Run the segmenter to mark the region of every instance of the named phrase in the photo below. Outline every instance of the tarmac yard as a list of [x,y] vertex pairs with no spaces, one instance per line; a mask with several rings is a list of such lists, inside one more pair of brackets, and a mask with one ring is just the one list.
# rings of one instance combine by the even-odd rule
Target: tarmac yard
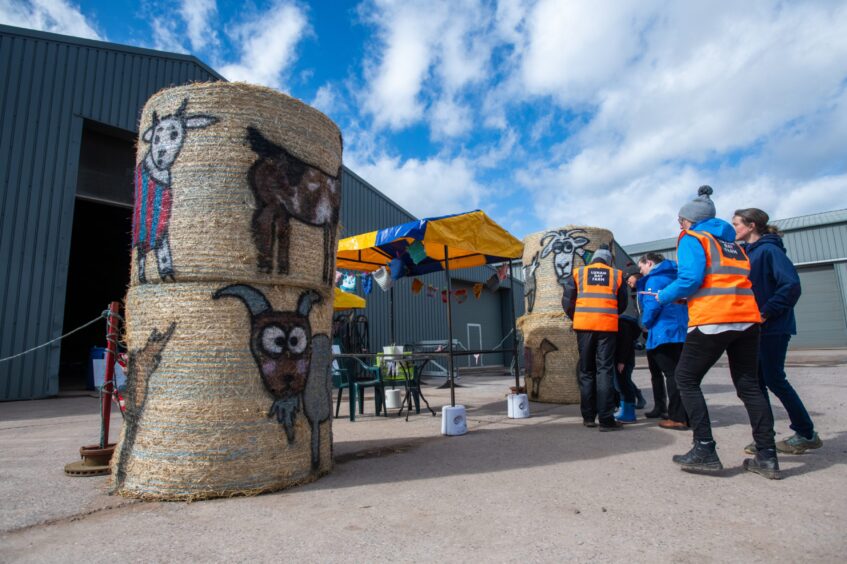
[[[0,562],[100,562],[249,561],[304,562],[449,561],[464,562],[801,562],[844,562],[847,540],[847,351],[811,351],[789,354],[788,375],[810,412],[825,446],[800,456],[781,455],[782,481],[770,481],[742,470],[743,447],[751,441],[749,423],[724,365],[714,368],[703,382],[724,471],[714,477],[685,473],[671,462],[671,456],[689,450],[691,433],[659,429],[655,420],[641,419],[620,432],[604,433],[582,427],[579,407],[532,403],[530,419],[507,419],[505,395],[512,380],[507,376],[464,376],[455,397],[468,408],[469,433],[459,437],[442,437],[440,419],[424,411],[408,419],[374,417],[372,400],[368,398],[365,415],[353,423],[343,417],[333,422],[336,468],[318,482],[273,494],[190,503],[134,501],[106,494],[107,477],[74,478],[63,475],[63,465],[77,458],[79,446],[95,443],[98,435],[98,399],[88,396],[0,404]],[[791,435],[785,411],[773,397],[778,439]],[[436,412],[449,401],[449,390],[423,389]],[[650,400],[649,373],[639,368],[634,379]],[[113,438],[120,424],[120,415],[113,415]]]

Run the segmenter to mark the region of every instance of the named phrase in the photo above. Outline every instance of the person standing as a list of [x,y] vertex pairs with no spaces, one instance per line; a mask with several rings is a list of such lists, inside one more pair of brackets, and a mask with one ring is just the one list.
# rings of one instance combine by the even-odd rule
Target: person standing
[[618,329],[616,340],[615,356],[616,380],[621,397],[620,408],[614,415],[615,419],[623,423],[633,423],[637,421],[636,410],[637,397],[636,392],[637,388],[632,380],[632,375],[635,365],[635,345],[641,334],[641,329],[636,318],[621,314],[619,318]]
[[586,266],[575,268],[571,277],[566,279],[562,302],[564,311],[573,321],[573,328],[576,332],[579,355],[579,382],[583,423],[587,427],[596,427],[595,417],[599,419],[600,431],[617,430],[623,425],[614,418],[613,394],[612,390],[615,371],[616,336],[618,329],[618,315],[626,309],[628,301],[627,288],[623,281],[623,272],[611,266],[612,256],[607,245],[601,245],[593,254],[591,263]]
[[709,196],[714,192],[710,186],[700,186],[697,198],[683,206],[679,213],[680,234],[677,246],[679,263],[677,279],[655,295],[660,305],[667,305],[684,298],[688,301],[689,328],[675,375],[682,402],[693,430],[693,447],[685,454],[673,456],[673,461],[687,471],[716,472],[723,468],[717,453],[706,403],[701,387],[702,380],[721,355],[726,352],[733,384],[748,414],[757,451],[754,458],[744,460],[744,469],[777,480],[780,474],[774,439],[773,416],[768,402],[758,383],[757,366],[760,316],[749,278],[750,266],[746,254],[735,241],[735,231],[729,223],[715,218],[715,206]]
[[[666,260],[663,255],[650,252],[641,257],[638,262],[643,277],[641,285],[643,289],[639,297],[642,312],[641,323],[649,331],[646,346],[648,359],[652,360],[659,372],[659,381],[667,380],[667,419],[659,422],[659,427],[677,430],[688,430],[688,418],[682,404],[676,382],[675,372],[687,334],[688,317],[687,306],[678,303],[660,304],[653,296],[677,279],[677,267],[674,261]],[[663,394],[665,386],[661,386]]]
[[[769,218],[768,214],[757,208],[735,210],[732,221],[737,239],[742,242],[750,260],[752,288],[763,320],[760,339],[758,372],[761,387],[767,399],[767,389],[776,395],[788,413],[791,429],[796,433],[787,439],[776,443],[777,450],[784,453],[799,454],[822,447],[822,442],[814,428],[814,424],[800,397],[787,379],[784,366],[788,345],[792,335],[796,334],[794,308],[801,294],[800,280],[794,265],[788,257],[779,230],[768,224]],[[750,454],[756,454],[756,444],[750,444],[744,450]]]

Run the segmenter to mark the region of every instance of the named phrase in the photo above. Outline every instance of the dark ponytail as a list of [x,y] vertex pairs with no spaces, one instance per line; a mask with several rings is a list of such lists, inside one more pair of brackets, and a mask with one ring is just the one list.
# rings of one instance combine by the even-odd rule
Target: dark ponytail
[[755,208],[745,208],[734,211],[734,215],[742,219],[745,224],[754,226],[759,235],[774,234],[782,237],[782,234],[776,226],[768,223],[769,219],[769,215],[761,209]]

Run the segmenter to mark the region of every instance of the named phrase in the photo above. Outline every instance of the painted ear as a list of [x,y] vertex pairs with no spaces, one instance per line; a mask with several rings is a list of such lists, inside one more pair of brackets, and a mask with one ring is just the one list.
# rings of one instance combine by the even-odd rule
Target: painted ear
[[154,125],[145,130],[145,131],[142,136],[142,140],[148,143],[152,142],[153,133],[155,126],[156,125]]
[[317,292],[310,290],[300,295],[298,302],[297,309],[297,313],[303,317],[307,317],[314,303],[318,303],[321,301],[321,297]]
[[576,248],[582,247],[588,243],[590,240],[584,237],[574,237],[573,239],[573,243]]
[[213,125],[219,121],[217,117],[202,115],[193,115],[186,118],[185,122],[186,128],[191,129],[200,128],[204,128]]

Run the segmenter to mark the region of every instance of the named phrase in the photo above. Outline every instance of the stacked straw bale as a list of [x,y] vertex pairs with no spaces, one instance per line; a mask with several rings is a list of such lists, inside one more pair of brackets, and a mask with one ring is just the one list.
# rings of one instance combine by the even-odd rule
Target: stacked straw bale
[[577,375],[578,355],[577,343],[571,320],[564,313],[561,302],[563,295],[562,278],[571,276],[573,269],[588,263],[593,252],[602,244],[612,245],[613,235],[609,230],[594,227],[570,225],[560,228],[550,229],[527,236],[524,240],[523,266],[525,277],[525,314],[518,321],[518,327],[523,335],[527,393],[532,401],[565,404],[579,403],[580,399]]
[[199,83],[160,91],[147,102],[141,117],[137,159],[132,278],[126,301],[126,340],[129,353],[126,420],[113,460],[112,489],[123,496],[167,500],[188,500],[261,493],[311,481],[332,468],[330,348],[334,265],[341,191],[341,135],[329,118],[299,101],[269,89],[239,83]]

